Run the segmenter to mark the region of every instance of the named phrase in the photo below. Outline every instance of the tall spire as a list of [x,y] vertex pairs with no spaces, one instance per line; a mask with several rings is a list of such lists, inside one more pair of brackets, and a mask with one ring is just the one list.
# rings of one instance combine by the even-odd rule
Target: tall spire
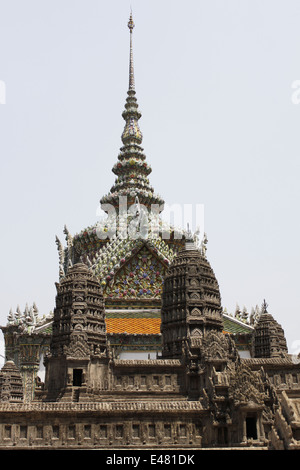
[[136,97],[134,74],[132,39],[134,24],[131,12],[128,24],[130,35],[129,76],[129,86],[124,110],[122,116],[125,121],[124,129],[121,137],[123,145],[118,156],[118,161],[114,166],[112,170],[117,177],[109,193],[100,200],[100,204],[112,204],[117,210],[119,206],[120,197],[127,197],[128,206],[134,204],[138,198],[139,203],[151,209],[151,204],[157,204],[161,206],[165,203],[160,197],[154,194],[154,190],[150,185],[148,177],[152,170],[146,161],[146,157],[141,146],[143,138],[142,133],[139,127],[139,120],[141,117]]

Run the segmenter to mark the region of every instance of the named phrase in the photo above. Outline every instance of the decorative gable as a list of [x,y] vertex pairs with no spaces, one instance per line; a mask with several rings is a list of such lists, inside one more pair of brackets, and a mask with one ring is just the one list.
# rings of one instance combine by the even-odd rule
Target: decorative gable
[[239,363],[236,367],[231,373],[230,381],[229,396],[233,398],[236,406],[243,405],[251,403],[259,405],[263,405],[265,397],[264,383],[263,384],[261,371],[252,371],[245,363]]
[[162,292],[162,288],[167,267],[167,263],[160,260],[158,256],[144,243],[141,248],[133,254],[128,261],[121,260],[122,266],[108,282],[104,289],[104,295],[108,297],[132,299],[150,299],[160,297]]

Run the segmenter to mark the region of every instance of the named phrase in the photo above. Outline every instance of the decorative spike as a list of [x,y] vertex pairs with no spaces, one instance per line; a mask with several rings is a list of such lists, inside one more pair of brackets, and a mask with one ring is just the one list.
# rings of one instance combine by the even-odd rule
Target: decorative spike
[[64,261],[64,252],[62,244],[57,236],[56,236],[55,240],[57,245],[57,247],[59,254],[59,259],[60,263],[63,263]]
[[29,317],[32,319],[34,319],[34,311],[32,305],[29,310]]
[[60,279],[65,276],[65,273],[64,268],[62,264],[60,264],[59,267],[59,277]]
[[63,229],[65,236],[66,234],[66,239],[68,248],[70,248],[72,246],[73,242],[73,238],[70,233],[69,230],[68,230],[66,225],[64,225],[64,231]]
[[206,257],[207,246],[208,240],[207,235],[205,232],[201,243],[201,251],[203,256]]
[[13,323],[15,316],[14,318],[14,314],[12,308],[10,308],[10,309],[7,320],[8,320],[8,323]]
[[235,318],[239,318],[240,316],[241,311],[239,306],[240,305],[236,304],[235,315],[234,313]]

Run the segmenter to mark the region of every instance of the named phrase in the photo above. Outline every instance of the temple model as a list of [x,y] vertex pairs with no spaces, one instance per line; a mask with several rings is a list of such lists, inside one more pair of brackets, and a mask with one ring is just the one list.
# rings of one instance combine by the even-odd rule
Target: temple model
[[[266,302],[247,320],[247,312],[238,308],[234,317],[224,313],[218,281],[206,255],[206,234],[199,247],[189,229],[182,231],[182,239],[176,239],[173,227],[159,225],[158,238],[144,236],[142,219],[147,216],[152,204],[162,207],[163,202],[149,185],[148,176],[151,171],[141,147],[142,137],[138,122],[141,117],[135,96],[132,44],[133,21],[131,16],[128,24],[130,36],[129,85],[123,118],[125,122],[122,138],[123,146],[113,170],[117,178],[109,194],[100,200],[108,218],[101,223],[85,229],[73,238],[65,226],[66,248],[56,239],[59,255],[59,278],[54,313],[40,320],[35,304],[23,312],[10,310],[7,326],[1,328],[5,336],[6,363],[0,372],[0,447],[27,448],[127,448],[169,448],[255,447],[267,449],[300,449],[300,372],[299,359],[289,356],[283,329],[268,311]],[[120,357],[126,351],[159,353],[156,357],[130,359]],[[138,235],[135,239],[124,233],[122,222],[136,223]],[[43,354],[46,371],[44,383],[40,380],[38,373]],[[170,237],[163,240],[162,233],[167,227]],[[124,197],[126,201],[126,212],[119,206]],[[116,233],[112,234],[113,224],[117,225]],[[111,206],[116,214],[116,220],[112,217]]]

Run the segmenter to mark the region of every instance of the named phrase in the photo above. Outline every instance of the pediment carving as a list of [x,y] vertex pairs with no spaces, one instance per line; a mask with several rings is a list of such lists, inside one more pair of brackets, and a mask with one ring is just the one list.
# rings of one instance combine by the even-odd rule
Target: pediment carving
[[219,331],[211,331],[204,335],[203,342],[203,356],[204,360],[208,360],[210,361],[216,359],[228,359],[232,354],[234,357],[234,349],[235,347],[230,338],[225,335]]
[[201,311],[197,308],[193,308],[191,311],[191,315],[196,316],[201,316]]
[[194,292],[190,294],[190,299],[200,299],[200,294],[196,292]]
[[66,355],[70,357],[78,358],[82,358],[87,357],[90,355],[90,350],[84,337],[79,335],[72,336],[72,340],[70,344],[66,349]]
[[196,337],[198,338],[203,336],[203,335],[202,331],[198,328],[194,328],[196,329],[193,329],[191,333],[191,337]]
[[246,364],[240,363],[242,364],[238,364],[234,371],[232,371],[230,377],[230,381],[229,394],[234,401],[236,406],[241,405],[246,406],[250,408],[256,407],[258,405],[263,405],[264,403],[265,394],[263,382],[259,371],[252,371]]

